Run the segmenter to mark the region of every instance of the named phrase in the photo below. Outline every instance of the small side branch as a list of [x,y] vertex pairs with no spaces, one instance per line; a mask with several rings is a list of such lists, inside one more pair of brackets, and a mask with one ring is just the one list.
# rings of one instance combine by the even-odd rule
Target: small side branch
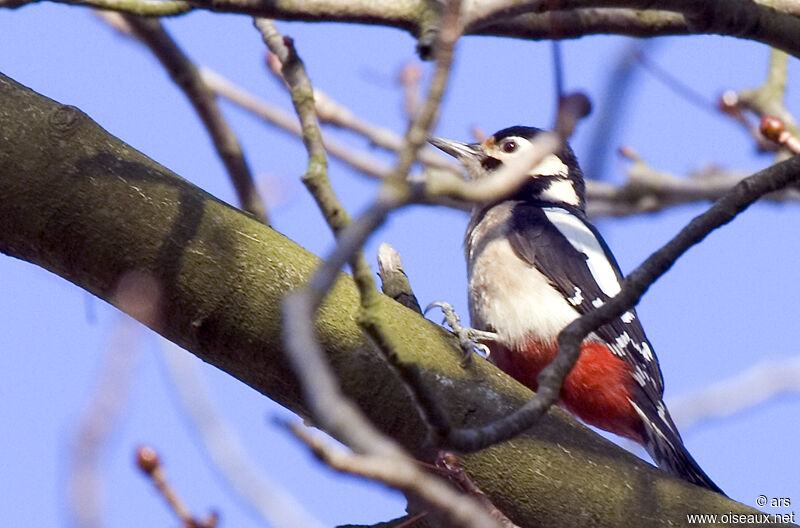
[[378,250],[378,272],[381,279],[381,287],[384,294],[410,309],[422,315],[422,311],[418,301],[412,290],[408,277],[403,269],[401,257],[397,251],[389,244],[383,243]]
[[795,356],[787,359],[761,362],[728,379],[716,382],[699,390],[670,400],[668,406],[677,425],[682,430],[715,418],[724,418],[751,409],[772,399],[788,393],[800,394],[800,357]]
[[216,528],[218,524],[218,517],[216,513],[212,512],[203,519],[196,519],[188,508],[179,497],[176,491],[167,481],[166,474],[157,452],[151,446],[142,446],[136,450],[136,463],[139,468],[151,481],[156,489],[176,515],[184,528]]
[[223,162],[236,191],[241,206],[262,222],[268,224],[267,208],[259,195],[252,174],[235,133],[226,120],[219,107],[214,92],[208,88],[195,65],[166,31],[158,19],[127,15],[122,15],[122,20],[131,34],[148,47],[169,73],[174,82],[181,88],[195,109],[211,137],[216,151]]
[[[473,526],[491,528],[516,528],[503,516],[494,517],[489,513],[491,504],[481,504],[472,497],[459,492],[444,481],[423,471],[415,460],[395,460],[367,454],[355,454],[333,447],[322,439],[310,433],[304,426],[297,424],[290,424],[289,429],[299,439],[309,447],[317,458],[335,470],[383,483],[421,500],[435,512],[444,511],[449,513],[456,526]],[[469,516],[476,511],[476,506],[480,511],[478,520]]]
[[[238,86],[218,73],[206,67],[201,67],[200,72],[208,86],[220,96],[227,99],[236,105],[248,111],[272,125],[289,133],[302,138],[303,131],[295,115],[289,113],[265,100],[260,98]],[[334,139],[323,136],[324,145],[328,154],[342,161],[363,174],[380,179],[387,177],[391,168],[375,157],[365,152],[360,152]]]
[[[338,236],[345,227],[351,223],[350,217],[331,187],[327,169],[327,157],[316,113],[313,88],[300,58],[297,53],[292,38],[281,36],[271,19],[255,18],[254,25],[261,33],[265,43],[280,61],[282,65],[282,75],[291,94],[295,110],[300,120],[303,142],[308,153],[308,167],[301,180],[312,195],[333,233]],[[363,285],[363,289],[377,292],[371,270],[360,248],[349,260],[355,279]]]
[[773,48],[770,52],[770,58],[766,78],[763,84],[756,89],[743,90],[739,91],[739,105],[751,111],[760,117],[773,116],[782,120],[790,133],[795,136],[800,136],[800,130],[795,119],[785,106],[784,101],[787,79],[788,53]]
[[202,376],[197,361],[177,346],[162,342],[162,355],[168,374],[177,393],[180,406],[198,435],[212,464],[226,482],[245,504],[258,514],[266,525],[283,526],[295,528],[323,528],[323,524],[311,516],[298,501],[257,469],[257,465],[246,449],[237,433],[217,407]]

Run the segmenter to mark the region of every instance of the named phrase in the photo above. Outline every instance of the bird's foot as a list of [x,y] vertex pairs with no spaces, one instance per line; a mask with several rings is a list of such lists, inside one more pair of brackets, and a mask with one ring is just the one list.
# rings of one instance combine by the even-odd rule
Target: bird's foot
[[497,336],[495,333],[484,331],[469,327],[462,326],[460,322],[460,318],[451,304],[437,301],[432,303],[427,306],[424,313],[426,313],[436,306],[441,309],[445,317],[445,321],[457,337],[463,354],[462,359],[462,365],[467,366],[471,360],[473,352],[477,351],[488,358],[490,353],[488,346],[480,341],[497,341]]

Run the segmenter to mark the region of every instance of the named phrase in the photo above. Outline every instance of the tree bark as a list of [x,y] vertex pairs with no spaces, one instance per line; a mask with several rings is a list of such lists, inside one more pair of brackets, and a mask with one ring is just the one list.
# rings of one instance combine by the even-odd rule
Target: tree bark
[[[0,251],[50,270],[137,317],[160,334],[302,416],[307,413],[297,383],[282,352],[280,302],[286,292],[301,287],[318,263],[318,258],[245,213],[219,201],[112,136],[76,108],[58,104],[0,75]],[[508,442],[460,458],[465,470],[503,512],[521,526],[653,526],[686,524],[686,513],[758,513],[753,509],[666,475],[585,428],[556,408],[531,431]],[[319,314],[317,332],[345,390],[378,426],[422,460],[431,460],[437,450],[427,439],[426,428],[405,390],[356,324],[358,297],[350,278],[342,274]],[[486,423],[516,408],[532,394],[482,359],[463,369],[450,334],[386,297],[381,315],[389,322],[390,338],[401,361],[418,364],[431,391],[441,398],[455,425],[471,426]],[[138,311],[126,301],[137,288],[147,295],[155,311]]]

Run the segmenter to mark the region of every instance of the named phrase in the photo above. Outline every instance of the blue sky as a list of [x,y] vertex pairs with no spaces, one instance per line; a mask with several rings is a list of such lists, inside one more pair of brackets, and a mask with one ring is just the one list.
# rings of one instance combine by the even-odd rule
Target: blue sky
[[[164,346],[152,332],[136,326],[108,305],[34,265],[0,255],[0,423],[4,424],[0,442],[0,504],[9,526],[54,526],[68,523],[65,485],[70,473],[70,446],[108,351],[132,356],[131,384],[122,413],[101,453],[103,513],[113,526],[175,525],[172,515],[132,465],[134,447],[145,442],[158,447],[175,487],[198,516],[213,508],[220,513],[223,526],[264,526],[219,479],[179,407],[162,359]],[[759,204],[688,253],[641,301],[639,313],[662,364],[669,400],[730,377],[762,361],[794,357],[800,353],[800,329],[796,323],[799,205]],[[219,198],[235,201],[227,176],[189,104],[145,48],[114,33],[86,9],[42,3],[14,11],[0,10],[0,71],[46,96],[81,108],[107,130]],[[239,433],[253,463],[326,525],[375,522],[402,515],[404,503],[398,493],[326,470],[271,419],[292,415],[213,367],[201,367],[218,406]],[[467,141],[474,126],[487,133],[515,124],[546,126],[552,121],[554,98],[549,44],[470,36],[459,44],[454,72],[436,134]],[[688,448],[710,476],[734,499],[753,505],[758,494],[800,500],[797,453],[792,441],[800,415],[800,394],[786,394],[731,417],[715,419],[682,431]],[[279,23],[279,29],[293,37],[315,85],[368,120],[402,133],[405,123],[396,77],[403,64],[416,61],[413,38],[397,30],[328,24]],[[612,145],[632,145],[652,166],[681,174],[709,163],[753,171],[770,164],[770,157],[756,155],[751,140],[729,120],[691,105],[640,69]],[[395,214],[366,247],[371,263],[381,241],[397,247],[422,305],[446,298],[466,315],[465,276],[460,247],[467,217],[462,212],[416,206]],[[331,250],[332,238],[299,181],[306,163],[302,144],[230,105],[223,104],[261,186],[267,190],[274,227],[319,255]],[[167,22],[167,27],[191,57],[265,98],[290,109],[289,97],[264,68],[264,45],[247,17],[198,12]],[[723,37],[659,38],[650,48],[651,57],[712,102],[723,90],[752,87],[762,82],[769,50],[764,45]],[[651,216],[602,220],[598,224],[624,271],[630,271],[706,206],[696,203]],[[633,40],[615,37],[591,37],[563,44],[567,88],[584,90],[598,104],[611,69]],[[363,210],[375,194],[375,183],[333,160],[329,172],[336,190],[352,214]],[[587,155],[595,129],[605,130],[596,112],[581,124],[572,142],[580,159]],[[626,166],[612,151],[604,178],[620,182]],[[798,94],[789,90],[788,105],[798,111]],[[352,146],[366,147],[364,142],[341,133]],[[790,81],[800,73],[792,59]]]

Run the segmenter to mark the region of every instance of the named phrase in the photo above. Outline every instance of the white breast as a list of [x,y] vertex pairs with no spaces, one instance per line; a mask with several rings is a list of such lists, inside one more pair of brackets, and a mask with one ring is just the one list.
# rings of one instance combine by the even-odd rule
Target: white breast
[[577,312],[561,294],[549,284],[547,278],[534,267],[523,261],[514,251],[506,236],[504,225],[510,214],[510,209],[501,205],[490,210],[472,231],[470,238],[466,241],[469,276],[469,307],[473,326],[482,329],[491,328],[500,335],[504,342],[520,344],[527,337],[535,336],[542,341],[555,341],[559,332],[578,316]]

